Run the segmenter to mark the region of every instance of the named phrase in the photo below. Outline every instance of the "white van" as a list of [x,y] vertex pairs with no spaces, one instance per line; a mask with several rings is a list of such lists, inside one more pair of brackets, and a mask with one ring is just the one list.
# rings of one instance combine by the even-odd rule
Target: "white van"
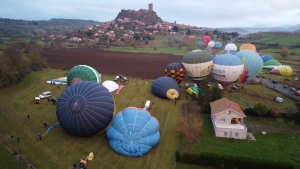
[[218,88],[222,90],[224,89],[222,85],[220,84],[218,84]]
[[52,93],[49,91],[45,91],[47,92],[42,92],[39,96],[39,98],[44,99],[42,98],[47,98],[51,97]]
[[279,97],[276,97],[275,101],[278,102],[283,102],[283,99]]

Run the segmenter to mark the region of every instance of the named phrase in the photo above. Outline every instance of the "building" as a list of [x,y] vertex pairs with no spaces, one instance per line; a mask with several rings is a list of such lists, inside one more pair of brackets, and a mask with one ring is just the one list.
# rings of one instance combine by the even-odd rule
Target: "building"
[[247,117],[237,103],[231,101],[225,98],[221,98],[223,99],[220,99],[210,103],[211,109],[211,118],[213,125],[216,137],[222,137],[240,139],[247,139],[247,128],[245,124],[244,123],[244,117]]

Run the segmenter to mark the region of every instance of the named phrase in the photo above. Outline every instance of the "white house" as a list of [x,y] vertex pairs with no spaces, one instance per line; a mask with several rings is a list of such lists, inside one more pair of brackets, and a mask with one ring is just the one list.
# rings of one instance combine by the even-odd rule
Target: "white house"
[[244,117],[247,117],[237,103],[231,101],[225,98],[221,98],[223,99],[220,99],[210,103],[211,109],[211,118],[216,136],[219,137],[223,137],[239,139],[246,139],[247,137],[247,128],[245,124],[244,123]]

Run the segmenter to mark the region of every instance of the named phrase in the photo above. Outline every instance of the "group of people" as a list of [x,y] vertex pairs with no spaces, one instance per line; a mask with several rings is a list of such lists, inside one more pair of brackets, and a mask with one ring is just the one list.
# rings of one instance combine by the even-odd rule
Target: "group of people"
[[[14,136],[12,134],[11,137],[12,142],[14,142]],[[18,136],[17,135],[17,139],[16,137],[18,143],[20,143],[20,140]]]

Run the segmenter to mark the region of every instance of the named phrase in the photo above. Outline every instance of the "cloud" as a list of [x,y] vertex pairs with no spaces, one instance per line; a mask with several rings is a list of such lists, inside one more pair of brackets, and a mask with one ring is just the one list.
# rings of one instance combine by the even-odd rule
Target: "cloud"
[[135,2],[126,0],[103,0],[99,1],[91,0],[55,0],[47,1],[33,0],[27,1],[19,0],[1,1],[0,12],[1,10],[0,17],[7,18],[31,20],[48,20],[52,18],[81,19],[94,20],[102,22],[109,21],[115,19],[121,9],[131,9],[135,10],[144,9],[148,9],[148,4],[153,3],[154,10],[164,21],[181,23],[195,26],[208,27],[248,26],[260,24],[268,24],[277,25],[293,23],[299,23],[300,1],[298,0],[252,0],[244,1],[228,0],[224,1],[218,0],[203,1],[195,0],[175,0],[171,1],[163,0],[140,0]]

